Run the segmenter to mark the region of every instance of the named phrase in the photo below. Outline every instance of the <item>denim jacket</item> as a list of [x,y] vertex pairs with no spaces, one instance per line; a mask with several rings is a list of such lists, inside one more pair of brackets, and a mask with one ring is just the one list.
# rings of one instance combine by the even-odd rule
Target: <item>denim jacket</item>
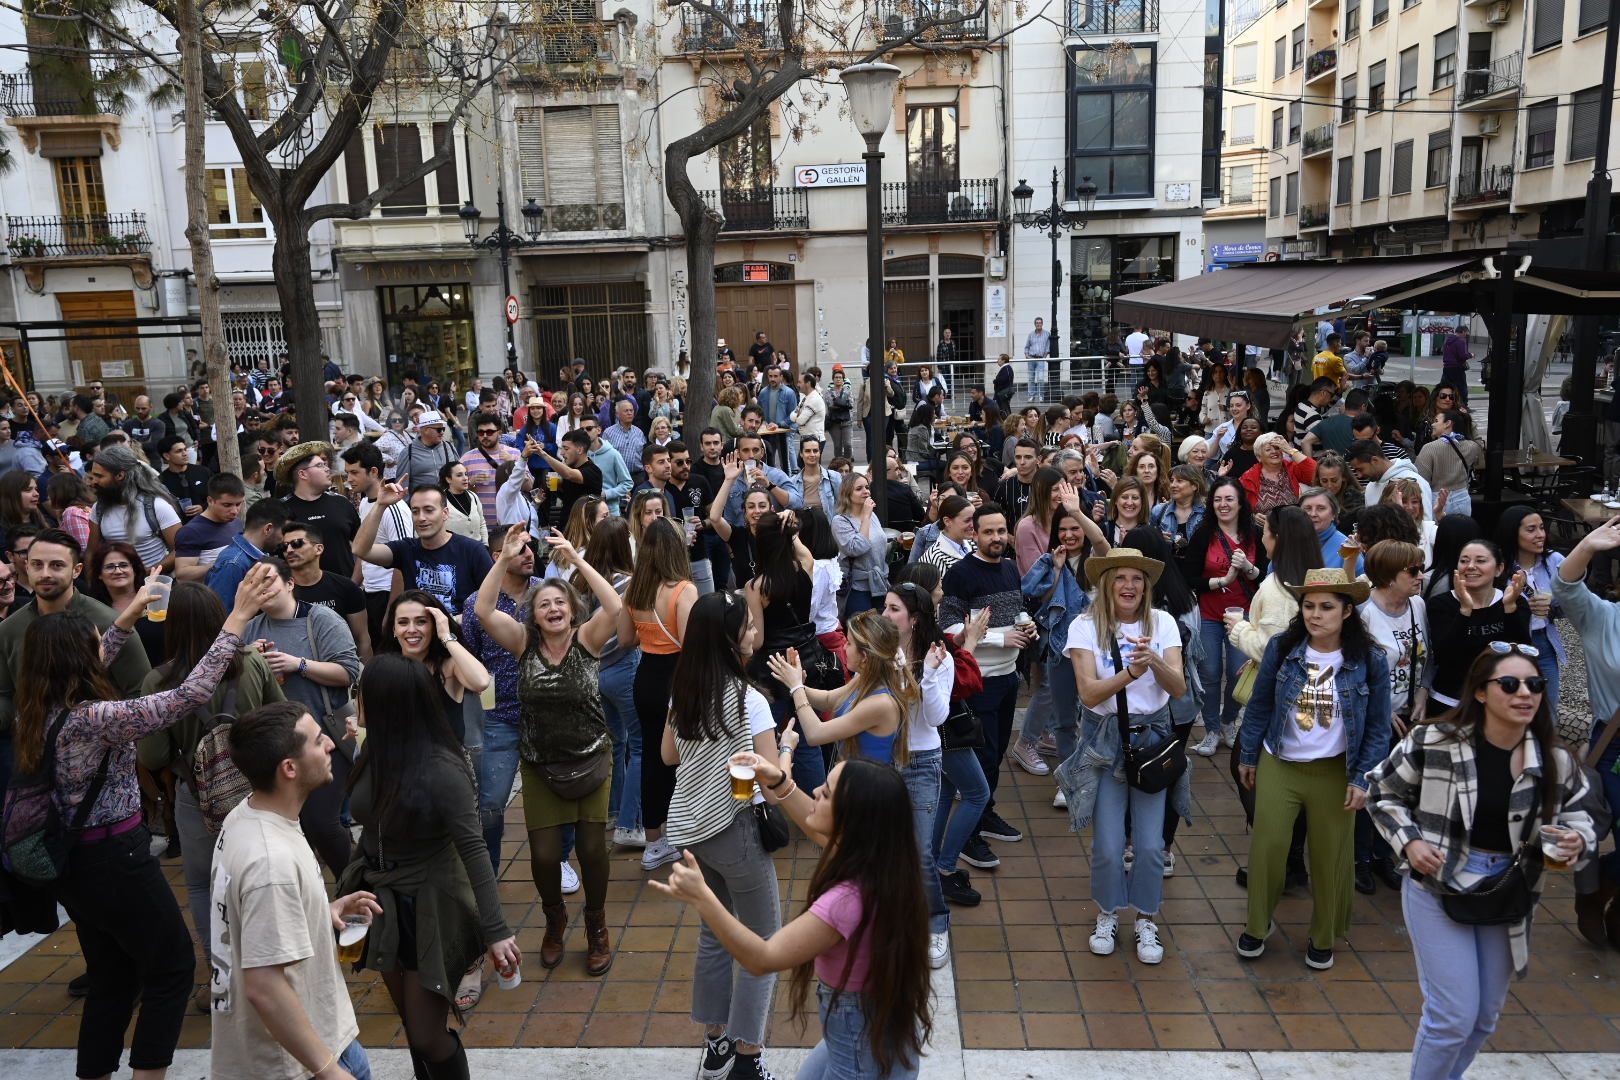
[[1073,573],[1059,570],[1055,565],[1052,554],[1048,552],[1041,555],[1021,580],[1021,590],[1026,600],[1040,602],[1035,619],[1041,633],[1043,662],[1047,665],[1070,662],[1064,654],[1071,622],[1089,608],[1090,600]]
[[[1346,737],[1347,778],[1350,783],[1365,790],[1368,785],[1366,774],[1387,757],[1391,738],[1390,676],[1387,657],[1382,648],[1372,647],[1363,663],[1346,659],[1334,676]],[[1257,766],[1263,745],[1279,746],[1286,725],[1292,722],[1292,708],[1306,681],[1305,640],[1283,655],[1280,635],[1268,644],[1257,673],[1254,694],[1247,708],[1240,734],[1239,765]]]
[[[1067,798],[1071,830],[1077,833],[1089,827],[1093,819],[1098,788],[1105,775],[1111,775],[1116,782],[1124,783],[1124,757],[1120,741],[1118,720],[1110,699],[1107,713],[1097,713],[1082,705],[1079,741],[1075,753],[1055,770],[1056,782]],[[1131,714],[1128,719],[1132,726],[1142,726],[1130,736],[1133,748],[1147,746],[1169,737],[1174,726],[1168,705],[1150,714]],[[1191,820],[1190,782],[1192,770],[1190,766],[1167,794],[1170,808],[1184,819]]]

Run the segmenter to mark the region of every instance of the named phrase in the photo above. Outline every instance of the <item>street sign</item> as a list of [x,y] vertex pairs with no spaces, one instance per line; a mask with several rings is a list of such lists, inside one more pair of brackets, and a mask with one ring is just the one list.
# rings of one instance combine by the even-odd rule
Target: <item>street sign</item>
[[518,298],[514,295],[507,295],[505,302],[505,313],[508,323],[514,325],[519,321],[520,310]]
[[798,188],[823,188],[853,186],[864,186],[866,182],[866,167],[864,163],[836,163],[829,164],[797,166],[794,171],[795,181]]
[[1266,251],[1264,242],[1246,242],[1230,244],[1217,244],[1210,246],[1211,259],[1223,262],[1250,262],[1259,260],[1264,256]]

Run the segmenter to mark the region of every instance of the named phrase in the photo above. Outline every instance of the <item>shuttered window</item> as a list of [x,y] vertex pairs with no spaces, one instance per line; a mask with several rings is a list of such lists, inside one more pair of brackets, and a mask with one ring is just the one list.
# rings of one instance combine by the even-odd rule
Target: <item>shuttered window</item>
[[1372,26],[1376,27],[1387,20],[1389,7],[1388,0],[1373,0],[1372,11]]
[[1335,205],[1344,205],[1352,202],[1353,165],[1354,157],[1347,156],[1337,159],[1336,186]]
[[1379,61],[1371,66],[1368,71],[1369,81],[1367,110],[1369,114],[1383,111],[1386,74],[1386,61]]
[[1232,80],[1233,84],[1257,81],[1258,75],[1258,42],[1235,46],[1232,50],[1233,65]]
[[1407,140],[1395,145],[1393,149],[1390,195],[1408,194],[1411,190],[1414,150],[1414,144],[1412,140]]
[[1286,59],[1287,39],[1279,37],[1274,41],[1274,55],[1273,80],[1280,80],[1286,72]]
[[1532,36],[1532,51],[1538,51],[1561,43],[1563,35],[1564,11],[1564,0],[1534,0],[1534,12]]
[[1577,32],[1583,34],[1604,26],[1608,19],[1610,0],[1580,0],[1578,13]]
[[1574,93],[1571,97],[1570,119],[1571,125],[1567,160],[1572,161],[1595,158],[1597,151],[1600,99],[1602,87],[1598,86]]
[[1341,79],[1341,102],[1340,123],[1349,123],[1355,120],[1357,109],[1356,95],[1357,89],[1357,77],[1352,74]]
[[[414,124],[385,124],[374,130],[374,145],[379,189],[393,182],[396,178],[419,168],[424,161],[420,128]],[[418,177],[381,201],[382,216],[421,216],[426,214],[426,177]]]
[[1432,132],[1428,138],[1425,181],[1425,187],[1435,187],[1449,184],[1450,153],[1450,129]]
[[523,202],[532,199],[543,205],[546,200],[546,191],[542,133],[544,109],[535,107],[517,108],[515,115],[519,162],[519,178],[520,198]]
[[1344,40],[1347,42],[1357,37],[1359,33],[1360,15],[1359,9],[1360,5],[1359,0],[1346,0],[1345,7],[1345,23]]
[[436,170],[438,193],[438,209],[440,214],[456,214],[459,209],[459,187],[457,171],[457,147],[451,123],[437,122],[433,124],[433,153],[437,154],[440,145],[449,137],[451,153],[449,159]]
[[1526,168],[1535,168],[1553,164],[1555,155],[1555,143],[1558,107],[1556,100],[1552,100],[1529,107],[1525,113],[1526,135]]
[[1414,100],[1418,84],[1419,46],[1414,45],[1402,51],[1399,57],[1399,69],[1398,102],[1404,102]]
[[533,199],[546,208],[545,229],[562,231],[624,228],[623,150],[617,105],[518,109],[516,113],[520,195],[524,200]]
[[1382,165],[1381,148],[1367,151],[1364,157],[1364,171],[1362,196],[1364,200],[1376,199],[1380,194]]
[[1268,180],[1268,202],[1267,217],[1274,219],[1279,218],[1281,209],[1281,178],[1273,177]]
[[1296,171],[1286,175],[1285,212],[1290,216],[1297,214],[1299,205],[1299,175]]

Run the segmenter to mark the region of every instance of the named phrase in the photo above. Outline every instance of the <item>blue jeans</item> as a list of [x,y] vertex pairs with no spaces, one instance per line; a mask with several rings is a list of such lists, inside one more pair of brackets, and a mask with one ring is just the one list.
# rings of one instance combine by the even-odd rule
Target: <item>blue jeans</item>
[[1541,674],[1548,680],[1544,697],[1555,724],[1557,723],[1559,694],[1561,684],[1559,662],[1549,634],[1545,629],[1531,631],[1531,644],[1539,650],[1540,654],[1536,662]]
[[[1495,1027],[1507,996],[1513,969],[1508,926],[1460,925],[1445,914],[1440,898],[1407,878],[1402,891],[1403,914],[1414,949],[1423,1005],[1414,1045],[1410,1077],[1414,1080],[1461,1080]],[[1496,874],[1508,867],[1510,856],[1473,853],[1468,858],[1468,870]]]
[[500,873],[501,844],[504,832],[504,818],[519,766],[519,735],[517,722],[500,720],[491,712],[485,711],[483,718],[483,750],[479,763],[479,785],[480,817],[486,844],[498,881]]
[[844,616],[846,620],[859,613],[874,609],[875,605],[872,592],[864,590],[851,588],[846,595]]
[[[1603,794],[1610,807],[1620,807],[1620,775],[1613,771],[1620,760],[1620,734],[1612,741],[1595,767],[1602,784]],[[1602,880],[1606,882],[1620,882],[1620,845],[1598,858]],[[1589,743],[1595,744],[1601,736],[1608,720],[1593,724]],[[1616,816],[1610,832],[1620,840],[1620,815]]]
[[1078,744],[1079,700],[1073,665],[1068,657],[1060,655],[1045,665],[1045,684],[1049,689],[1052,705],[1047,731],[1053,734],[1056,745],[1058,763],[1064,762],[1074,754]]
[[1224,623],[1207,619],[1200,619],[1200,634],[1202,653],[1198,667],[1203,693],[1202,717],[1206,732],[1218,731],[1223,724],[1230,724],[1236,721],[1239,707],[1232,695],[1238,672],[1247,658],[1229,640]]
[[[977,754],[973,749],[962,748],[942,751],[938,811],[935,816],[932,845],[936,870],[941,874],[955,872],[962,848],[977,827],[979,819],[990,799],[990,789]],[[961,798],[953,813],[954,798],[959,791]]]
[[[1132,907],[1143,916],[1156,916],[1162,900],[1164,859],[1163,834],[1167,794],[1163,792],[1149,794],[1135,789],[1110,773],[1099,780],[1094,813],[1091,873],[1093,899],[1105,914]],[[1134,863],[1128,874],[1123,866],[1128,806]]]
[[1019,732],[1020,739],[1033,744],[1050,730],[1053,718],[1053,698],[1050,683],[1043,670],[1039,684],[1032,693]]
[[824,984],[818,984],[817,992],[823,1036],[802,1063],[796,1080],[909,1080],[918,1076],[920,1063],[915,1061],[908,1067],[898,1064],[888,1072],[881,1072],[872,1056],[866,1022],[863,995],[859,992],[836,993]]
[[355,1080],[372,1080],[372,1073],[368,1058],[364,1049],[357,1038],[345,1048],[339,1057],[337,1064],[353,1076]]
[[696,586],[700,596],[715,592],[715,583],[713,567],[709,559],[700,559],[690,563],[691,579]]
[[619,828],[632,829],[641,826],[641,763],[644,750],[642,732],[633,700],[633,688],[640,655],[639,650],[633,650],[617,662],[600,670],[599,682],[602,702],[612,740],[614,760],[610,791],[609,817]]
[[[809,744],[801,735],[801,739],[793,754],[792,772],[794,781],[801,790],[813,797],[814,792],[825,783],[829,768],[823,746]],[[779,732],[785,732],[793,720],[794,708],[790,698],[779,694],[771,703],[771,711]]]
[[1044,359],[1032,359],[1028,361],[1029,370],[1028,385],[1029,399],[1034,402],[1045,402],[1048,387],[1049,367],[1048,361]]
[[913,753],[902,772],[911,800],[916,838],[920,851],[924,887],[929,903],[931,933],[942,933],[949,929],[949,917],[938,876],[934,869],[933,846],[936,825],[935,820],[940,804],[942,750],[936,749]]
[[1465,488],[1463,489],[1449,492],[1444,508],[1447,515],[1457,514],[1464,516],[1471,516],[1472,510],[1471,493]]

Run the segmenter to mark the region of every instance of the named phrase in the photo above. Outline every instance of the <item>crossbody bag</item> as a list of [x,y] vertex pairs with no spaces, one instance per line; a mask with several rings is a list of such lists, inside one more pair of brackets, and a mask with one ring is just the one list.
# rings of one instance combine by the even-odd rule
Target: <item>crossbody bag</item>
[[[1175,784],[1185,772],[1188,766],[1184,741],[1174,733],[1150,745],[1138,749],[1131,746],[1130,735],[1133,730],[1141,730],[1143,725],[1130,725],[1126,691],[1123,686],[1116,694],[1117,719],[1124,758],[1125,777],[1129,786],[1149,794],[1163,792]],[[1110,646],[1116,673],[1127,670],[1116,639]]]

